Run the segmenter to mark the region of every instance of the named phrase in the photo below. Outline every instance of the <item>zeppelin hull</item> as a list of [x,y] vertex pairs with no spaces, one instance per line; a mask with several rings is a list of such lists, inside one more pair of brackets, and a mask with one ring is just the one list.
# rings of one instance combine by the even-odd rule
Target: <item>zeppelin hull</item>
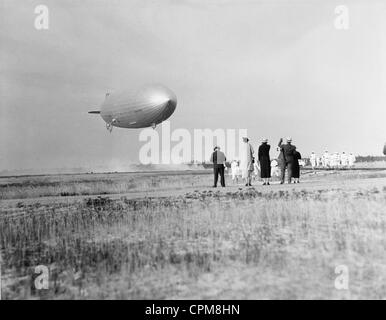
[[170,117],[176,109],[177,103],[176,95],[169,89],[160,85],[148,85],[150,86],[145,86],[134,92],[126,92],[107,95],[104,102],[101,107],[100,114],[106,124],[117,127],[126,128],[144,128],[154,126],[164,121]]

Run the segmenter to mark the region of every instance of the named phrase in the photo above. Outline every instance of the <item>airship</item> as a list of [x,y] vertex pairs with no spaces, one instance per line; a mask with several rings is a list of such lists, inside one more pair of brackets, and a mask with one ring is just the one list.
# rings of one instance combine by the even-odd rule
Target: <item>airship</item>
[[155,129],[157,125],[169,118],[175,110],[177,105],[177,99],[175,94],[167,87],[159,84],[152,84],[150,85],[145,85],[136,90],[116,92],[117,93],[106,93],[104,102],[100,106],[99,110],[93,111],[89,111],[90,114],[99,114],[105,122],[107,130],[111,132],[113,127],[128,128],[144,128],[151,127]]

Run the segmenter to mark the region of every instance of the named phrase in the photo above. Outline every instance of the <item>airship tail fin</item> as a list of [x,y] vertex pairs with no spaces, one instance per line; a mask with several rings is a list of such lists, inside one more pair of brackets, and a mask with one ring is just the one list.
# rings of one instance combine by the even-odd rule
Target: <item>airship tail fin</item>
[[87,113],[92,114],[100,114],[100,111],[90,111]]

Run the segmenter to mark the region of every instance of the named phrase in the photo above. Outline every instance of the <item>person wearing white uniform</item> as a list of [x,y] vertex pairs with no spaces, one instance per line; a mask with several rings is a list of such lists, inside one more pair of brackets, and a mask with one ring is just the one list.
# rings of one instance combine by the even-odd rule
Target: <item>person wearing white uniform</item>
[[279,177],[280,175],[280,170],[278,165],[278,161],[274,159],[274,160],[271,161],[271,177]]
[[323,166],[324,168],[328,168],[330,165],[330,157],[328,151],[325,151],[322,157]]
[[330,155],[329,153],[328,160],[327,159],[328,166],[329,168],[333,168],[334,167],[335,159],[335,155],[336,154],[332,153]]
[[344,152],[343,151],[340,157],[341,162],[341,166],[344,168],[347,168],[348,164],[348,155]]
[[356,160],[355,154],[354,156],[351,152],[348,157],[348,164],[351,169],[353,167]]
[[232,180],[235,184],[236,183],[238,182],[239,168],[239,164],[237,160],[233,160],[231,163],[231,172]]
[[314,171],[317,166],[317,157],[315,153],[313,151],[310,156],[310,160],[312,169],[313,169]]
[[330,165],[332,168],[336,168],[337,166],[337,153],[335,152],[336,153],[332,153],[330,156]]
[[318,165],[319,167],[323,167],[323,158],[322,157],[318,157],[317,159]]
[[331,166],[335,169],[337,169],[339,165],[340,161],[340,158],[338,152],[336,152],[332,154],[332,159],[331,163],[332,161]]
[[335,153],[331,153],[329,156],[329,166],[330,168],[334,168],[336,165],[336,157]]

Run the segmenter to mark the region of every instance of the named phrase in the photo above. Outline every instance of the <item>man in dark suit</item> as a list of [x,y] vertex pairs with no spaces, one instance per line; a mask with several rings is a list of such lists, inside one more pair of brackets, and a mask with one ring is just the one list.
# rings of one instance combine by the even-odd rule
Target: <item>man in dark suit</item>
[[210,161],[213,163],[214,173],[214,183],[213,187],[217,187],[218,177],[219,174],[221,177],[221,186],[225,188],[225,178],[224,174],[225,164],[226,158],[224,153],[220,151],[220,147],[216,146],[213,153],[212,153]]
[[292,177],[292,165],[294,161],[294,153],[296,149],[296,148],[292,143],[292,138],[288,137],[287,140],[287,144],[283,144],[283,139],[281,138],[278,145],[283,156],[283,161],[281,161],[281,184],[283,184],[285,179],[285,171],[287,167],[288,173],[288,183],[291,183]]

